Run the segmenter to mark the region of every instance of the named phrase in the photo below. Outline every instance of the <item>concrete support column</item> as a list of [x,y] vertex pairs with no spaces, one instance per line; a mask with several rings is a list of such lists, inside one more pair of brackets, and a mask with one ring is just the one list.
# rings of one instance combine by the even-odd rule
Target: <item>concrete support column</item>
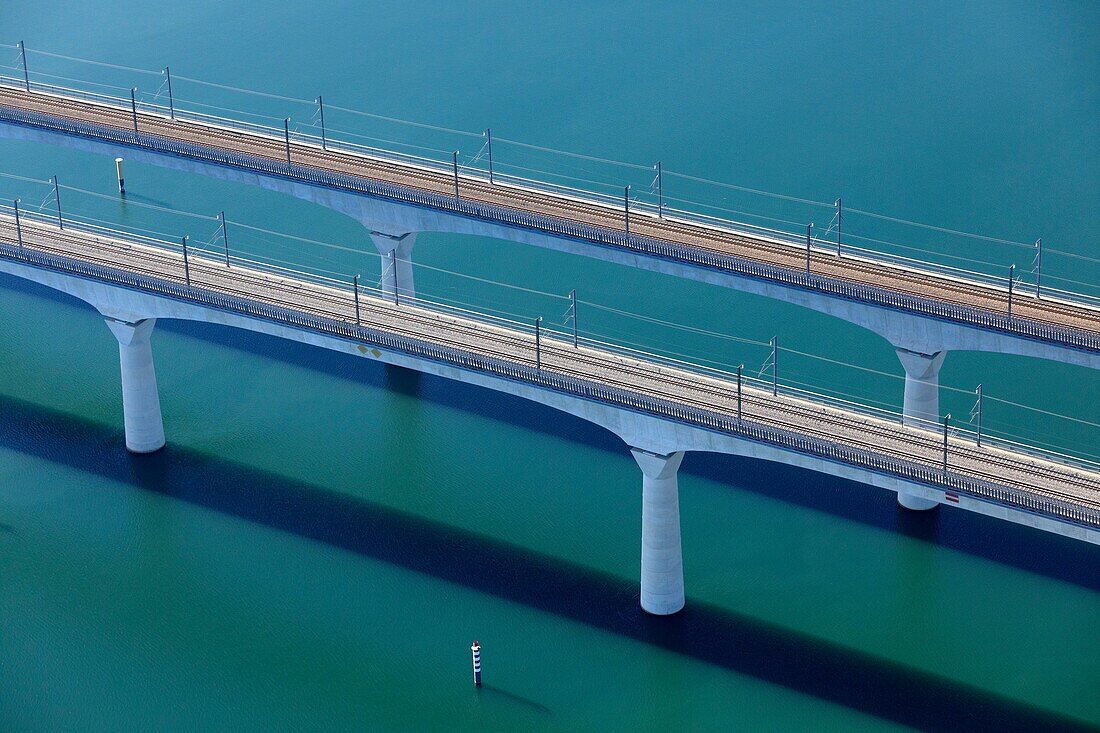
[[150,342],[150,338],[156,319],[146,319],[131,323],[107,318],[106,322],[119,342],[126,448],[135,453],[148,453],[157,450],[165,445],[165,438]]
[[685,453],[681,451],[666,455],[658,455],[632,447],[632,453],[643,473],[641,567],[641,605],[644,611],[657,615],[668,615],[680,611],[685,604],[678,496],[677,472]]
[[413,232],[400,235],[393,235],[371,230],[371,237],[381,256],[381,266],[382,276],[380,286],[385,295],[392,298],[396,287],[400,298],[415,298],[414,278],[411,257],[417,234]]
[[[930,355],[898,348],[897,353],[906,373],[904,389],[903,412],[903,424],[935,429],[940,425],[941,417],[939,409],[939,372],[947,352],[943,350]],[[898,492],[898,502],[902,507],[913,510],[927,510],[937,506],[938,502],[909,494]]]

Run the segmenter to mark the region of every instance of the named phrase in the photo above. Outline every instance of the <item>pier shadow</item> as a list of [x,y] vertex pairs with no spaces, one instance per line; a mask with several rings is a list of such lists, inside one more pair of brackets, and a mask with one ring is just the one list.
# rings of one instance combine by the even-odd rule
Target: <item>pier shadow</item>
[[[923,512],[906,511],[897,506],[895,493],[856,482],[779,463],[712,453],[690,453],[681,468],[681,473],[727,484],[733,476],[739,489],[902,535],[1012,567],[1100,592],[1100,549],[1066,537],[952,507]],[[300,367],[370,387],[389,390],[513,426],[621,455],[625,452],[623,441],[607,430],[576,417],[512,395],[263,334],[202,322],[161,320],[157,329]],[[88,305],[65,294],[22,279],[0,274],[0,286],[70,307],[93,312]]]
[[[723,608],[690,600],[686,609],[674,617],[652,617],[640,611],[636,583],[502,541],[241,464],[171,446],[151,455],[133,456],[124,450],[121,430],[9,398],[0,398],[0,445],[10,449],[351,552],[430,576],[775,684],[894,722],[929,731],[1024,731],[1087,730],[1085,725],[1050,712]],[[513,695],[514,701],[540,710],[545,706]]]

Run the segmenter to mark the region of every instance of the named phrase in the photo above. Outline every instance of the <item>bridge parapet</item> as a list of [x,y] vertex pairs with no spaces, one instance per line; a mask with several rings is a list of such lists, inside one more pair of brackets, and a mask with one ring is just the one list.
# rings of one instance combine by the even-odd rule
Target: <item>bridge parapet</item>
[[[919,461],[804,433],[784,427],[705,408],[611,384],[605,384],[501,357],[428,341],[345,320],[135,272],[17,246],[7,241],[0,243],[0,261],[28,267],[18,271],[21,276],[44,280],[34,273],[57,273],[76,278],[65,283],[47,283],[97,304],[106,290],[121,288],[143,298],[163,298],[167,304],[194,305],[335,338],[340,341],[457,369],[462,374],[478,375],[525,387],[525,395],[590,419],[623,436],[629,444],[656,451],[711,450],[714,443],[703,435],[713,433],[736,439],[746,446],[756,445],[799,454],[811,459],[849,466],[944,493],[962,495],[1052,517],[1088,528],[1100,529],[1100,509],[1009,487],[985,478],[939,468]],[[703,433],[669,431],[660,424],[681,425]],[[200,314],[185,316],[186,310],[170,309],[171,317],[208,317]],[[92,286],[94,295],[82,294],[83,282]],[[154,308],[148,307],[149,315],[163,316]]]

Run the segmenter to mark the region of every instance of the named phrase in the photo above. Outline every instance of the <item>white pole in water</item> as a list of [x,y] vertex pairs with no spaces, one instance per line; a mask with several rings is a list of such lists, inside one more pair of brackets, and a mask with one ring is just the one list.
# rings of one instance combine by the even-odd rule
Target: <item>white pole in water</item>
[[115,162],[119,193],[124,196],[126,192],[125,188],[123,170],[123,158],[119,157],[115,157]]
[[481,685],[481,671],[480,648],[478,641],[474,640],[471,646],[473,670],[474,685],[480,687]]

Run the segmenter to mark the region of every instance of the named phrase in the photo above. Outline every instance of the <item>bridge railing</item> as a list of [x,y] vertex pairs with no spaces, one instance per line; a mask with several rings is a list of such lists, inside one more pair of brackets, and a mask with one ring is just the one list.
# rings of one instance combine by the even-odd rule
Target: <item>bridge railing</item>
[[749,420],[740,421],[725,414],[680,404],[674,401],[556,373],[501,358],[437,344],[339,320],[217,292],[123,270],[41,252],[4,242],[0,247],[0,256],[33,265],[278,323],[356,341],[411,356],[531,384],[586,399],[732,435],[898,477],[948,491],[952,491],[1093,528],[1100,526],[1100,512],[1087,507],[999,485],[993,482],[934,468],[917,462],[879,454],[866,448],[840,444]]
[[464,216],[565,237],[615,246],[660,258],[720,270],[733,274],[951,321],[974,325],[987,329],[1090,350],[1100,350],[1100,334],[1021,318],[980,308],[943,302],[937,299],[898,292],[871,285],[836,279],[645,236],[437,193],[240,152],[187,142],[145,132],[118,128],[14,108],[0,107],[0,119],[94,139],[138,146],[342,190],[348,190],[436,210],[445,210]]
[[[1036,495],[951,471],[944,472],[919,462],[879,455],[871,450],[810,437],[800,433],[749,419],[739,420],[721,412],[687,406],[665,398],[551,372],[508,358],[500,358],[447,347],[361,325],[345,319],[308,314],[296,309],[250,300],[190,285],[184,280],[181,248],[171,243],[69,220],[68,228],[166,249],[181,256],[179,282],[39,251],[7,240],[0,243],[0,257],[76,275],[292,325],[374,343],[412,355],[455,364],[537,384],[576,395],[739,436],[888,473],[947,490],[959,491],[1090,526],[1100,526],[1100,512],[1069,502]],[[712,369],[707,369],[612,344],[586,339],[583,346],[619,353],[629,357],[692,371],[729,382],[734,375]],[[301,279],[344,291],[351,308],[353,295],[347,282],[235,257],[231,262],[278,276]],[[784,385],[783,395],[801,397],[809,403],[826,404],[874,418],[898,420],[898,414],[846,402]],[[1006,449],[1077,465],[1098,473],[1100,466],[989,437],[985,441]],[[519,323],[478,313],[431,304],[433,309],[515,330]],[[767,394],[771,384],[746,374],[743,382],[759,396]],[[52,227],[52,218],[36,212],[22,214],[28,219]],[[222,264],[212,254],[201,251],[195,255],[214,268]],[[557,332],[554,346],[562,351],[570,348],[564,334]],[[930,445],[937,446],[941,437],[935,431],[927,431]],[[380,290],[367,286],[362,288],[378,299],[386,296]],[[533,336],[521,340],[518,344],[534,350]]]
[[[431,170],[448,176],[453,168],[444,160],[374,145],[366,145],[334,136],[325,138],[324,143],[320,134],[299,129],[283,130],[274,125],[200,111],[183,106],[174,107],[146,98],[136,100],[134,107],[138,112],[205,125],[246,131],[280,144],[287,139],[296,144],[380,158]],[[732,233],[753,234],[796,249],[805,252],[805,237],[777,228],[719,217],[695,211],[632,198],[630,204],[634,216],[661,217]],[[487,170],[465,162],[459,165],[460,178],[511,186],[519,189],[594,202],[616,211],[624,207],[623,197],[596,190],[496,170],[492,176]],[[843,248],[846,256],[929,270],[938,274],[976,281],[995,287],[1004,287],[1005,280],[982,272],[870,249],[847,242]],[[67,96],[124,110],[129,101],[123,97],[35,80],[31,87],[36,92]],[[1048,296],[1082,300],[1100,307],[1100,298],[1047,287]],[[811,248],[815,255],[832,254],[831,245],[815,237]],[[14,88],[22,86],[17,78],[0,74],[0,84]]]
[[[664,216],[734,231],[748,231],[804,250],[804,224],[790,219],[812,220],[823,212],[833,215],[831,205],[734,186],[664,169],[668,181],[662,181],[660,166],[643,166],[551,149],[498,137],[495,171],[483,151],[458,158],[461,175],[537,190],[594,200],[620,210],[623,206],[622,185],[615,185],[614,178],[631,182],[630,207],[635,216]],[[834,221],[813,237],[813,247],[820,255],[842,247],[844,255],[929,270],[945,276],[977,281],[1005,290],[1009,264],[1020,258],[1019,276],[1036,277],[1040,271],[1028,264],[1036,252],[1028,245],[908,222],[850,208],[842,211],[838,201]],[[138,92],[136,98],[140,110],[167,116],[171,113],[198,122],[238,127],[283,140],[282,118],[270,113],[311,105],[310,101],[179,77],[177,84],[202,84],[203,101],[170,96],[172,88]],[[427,134],[430,139],[391,140],[382,135],[372,144],[355,143],[352,138],[362,134],[309,120],[297,119],[289,134],[298,143],[321,146],[322,135],[331,147],[384,157],[449,173],[453,164],[448,152],[437,148],[453,142],[452,138],[433,136],[435,130],[481,139],[480,133],[472,133],[348,110],[358,115]],[[127,87],[137,74],[153,75],[160,83],[162,74],[27,49],[34,61],[26,76],[31,89],[71,94],[129,109],[128,88],[99,82],[105,73],[128,77]],[[1070,253],[1071,263],[1063,253],[1048,246],[1043,290],[1048,296],[1100,307],[1100,275],[1073,280],[1060,275],[1078,273],[1081,267],[1096,268],[1100,261]],[[773,198],[783,205],[809,206],[814,212],[787,213],[771,216],[756,212],[751,205],[734,211],[715,202],[736,192]],[[852,222],[860,218],[915,227],[933,238],[917,242],[909,233],[897,241],[862,222],[858,231]],[[991,243],[1013,249],[988,260],[985,255],[945,244],[953,237],[976,247]],[[26,56],[3,72],[6,85],[25,86]],[[514,154],[544,151],[553,161],[530,163]],[[698,195],[671,190],[672,178],[681,186],[699,186],[709,193]],[[64,77],[42,70],[61,63],[78,70]],[[574,168],[595,162],[612,167],[588,175]],[[210,95],[231,98],[223,108],[211,104]],[[1054,272],[1051,267],[1054,256],[1067,265]],[[655,170],[658,176],[646,185],[638,176],[653,176]],[[1020,281],[1016,295],[1022,298],[1026,289]],[[834,231],[839,238],[835,246],[830,237]],[[330,114],[343,108],[331,106]],[[1066,288],[1058,283],[1077,283]]]
[[[576,342],[580,346],[707,377],[724,383],[729,400],[735,398],[736,372],[577,333]],[[951,426],[950,435],[954,438],[995,447],[1100,473],[1100,463],[1067,453],[1014,440],[996,434],[996,426],[987,422],[980,439],[975,425],[961,423]],[[899,424],[904,420],[900,409],[881,407],[795,385],[777,376],[775,386],[779,394],[804,400],[815,407],[824,405],[850,413]],[[529,335],[525,343],[534,362],[534,331],[531,319],[523,321],[456,304],[453,300],[433,298],[430,294],[418,293],[412,304],[417,307]],[[354,302],[355,290],[350,277],[338,278],[284,266],[230,253],[228,260],[232,266],[242,266],[278,277],[309,282],[342,292],[349,306]],[[563,325],[544,320],[540,326],[543,348],[568,352],[572,347],[573,333]],[[774,384],[770,380],[743,370],[741,379],[749,396],[766,396]],[[394,296],[376,284],[360,281],[357,286],[361,296],[389,302]],[[226,256],[212,250],[194,248],[191,253],[212,267],[221,266]],[[134,237],[127,232],[90,224],[89,229],[109,236],[125,239]],[[141,236],[140,242],[180,254],[180,248],[168,242]],[[939,427],[930,425],[924,428],[930,443],[937,443],[943,437]],[[40,220],[50,224],[50,219],[39,216]]]

